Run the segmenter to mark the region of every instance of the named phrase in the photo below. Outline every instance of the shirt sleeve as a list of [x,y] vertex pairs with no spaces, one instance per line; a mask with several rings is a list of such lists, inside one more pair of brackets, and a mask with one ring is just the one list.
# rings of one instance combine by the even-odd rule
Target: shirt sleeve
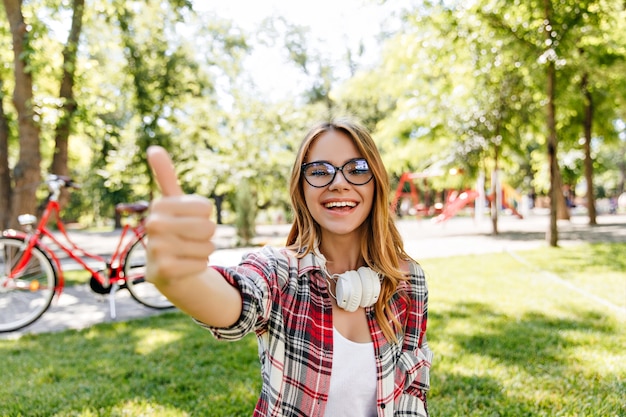
[[232,326],[225,328],[212,327],[196,320],[198,324],[209,330],[217,339],[234,341],[239,340],[251,332],[262,332],[270,316],[272,298],[279,290],[279,276],[284,275],[279,273],[279,265],[283,264],[287,265],[287,260],[275,249],[268,246],[256,252],[252,252],[245,255],[239,265],[234,267],[214,267],[228,282],[240,291],[242,299],[242,312],[239,318]]

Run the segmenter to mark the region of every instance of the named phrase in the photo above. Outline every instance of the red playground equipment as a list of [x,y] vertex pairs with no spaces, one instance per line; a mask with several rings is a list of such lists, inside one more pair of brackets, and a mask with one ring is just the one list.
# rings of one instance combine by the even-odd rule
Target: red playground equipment
[[439,223],[447,220],[455,216],[461,209],[465,207],[469,204],[474,202],[479,195],[478,191],[470,189],[459,193],[455,191],[449,194],[446,203],[442,212],[438,216],[433,219],[433,221]]
[[[406,172],[402,174],[397,187],[394,199],[392,203],[392,210],[401,209],[403,208],[398,206],[399,203],[403,204],[404,201],[410,201],[410,207],[409,214],[413,211],[418,215],[427,215],[429,210],[429,206],[428,202],[420,204],[420,199],[417,188],[415,184],[415,180],[422,179],[424,180],[429,176],[422,173],[412,173]],[[409,191],[404,191],[406,183],[409,187]]]
[[[473,203],[475,209],[475,204],[494,204],[495,193],[493,191],[481,199],[480,192],[475,189],[467,189],[459,192],[458,190],[450,190],[446,192],[447,196],[443,199],[444,203],[438,203],[432,204],[432,198],[429,198],[428,193],[424,193],[424,201],[420,202],[420,194],[414,180],[424,180],[430,176],[423,173],[411,173],[407,172],[402,174],[398,184],[392,206],[394,209],[398,209],[398,203],[403,204],[410,201],[409,213],[419,216],[427,216],[436,215],[431,219],[437,223],[445,222],[456,215],[464,208]],[[521,201],[521,195],[515,191],[512,187],[505,183],[501,183],[499,187],[500,196],[498,202],[502,209],[506,209],[522,220],[523,216],[517,209]],[[408,192],[406,189],[408,183]]]

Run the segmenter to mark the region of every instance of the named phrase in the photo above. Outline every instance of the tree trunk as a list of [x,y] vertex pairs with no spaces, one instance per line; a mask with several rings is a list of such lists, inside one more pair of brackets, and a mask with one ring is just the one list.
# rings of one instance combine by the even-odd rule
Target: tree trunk
[[495,237],[499,233],[498,228],[498,214],[500,207],[500,182],[501,180],[499,174],[499,145],[496,143],[494,147],[494,167],[491,178],[491,188],[493,197],[491,205],[490,205],[492,225],[492,233]]
[[554,247],[558,246],[557,206],[557,202],[558,194],[562,193],[557,174],[558,170],[557,151],[557,145],[554,98],[555,70],[554,62],[548,62],[548,76],[547,80],[548,86],[548,108],[547,115],[548,137],[547,147],[550,172],[550,224],[546,238],[550,245]]
[[28,32],[28,26],[24,21],[22,13],[20,0],[3,0],[12,35],[13,44],[15,87],[13,97],[13,102],[17,112],[18,120],[19,142],[20,148],[18,161],[13,171],[14,184],[13,197],[10,226],[17,226],[17,221],[15,215],[23,213],[34,213],[36,208],[36,191],[40,181],[40,167],[41,157],[39,145],[40,135],[39,127],[35,121],[36,110],[34,107],[32,74],[26,69],[29,65],[28,43],[29,39]]
[[[554,59],[549,58],[547,65],[547,126],[548,136],[547,145],[548,159],[550,171],[550,224],[546,235],[546,239],[550,246],[554,247],[558,246],[557,203],[557,198],[562,192],[558,179],[557,143],[555,105],[556,71]],[[545,30],[547,40],[551,42],[551,30],[547,30],[550,24],[551,14],[551,5],[550,0],[544,0]]]
[[[11,192],[12,194],[10,172],[8,158],[8,149],[9,131],[7,118],[4,109],[4,104],[2,99],[0,99],[0,229],[4,229],[8,227],[11,213]],[[4,83],[0,78],[0,86]]]
[[622,149],[620,163],[618,164],[619,168],[620,175],[619,179],[619,183],[617,186],[617,195],[618,197],[623,194],[626,190],[626,142],[622,143],[621,151]]
[[557,192],[556,198],[557,216],[557,220],[570,220],[570,216],[569,207],[566,202],[564,190],[564,186],[559,166],[558,167],[558,160],[556,164],[555,177],[555,188],[561,192]]
[[597,225],[595,202],[593,183],[593,162],[591,154],[591,143],[593,115],[593,98],[588,83],[588,74],[585,73],[582,80],[582,89],[585,96],[584,115],[584,151],[585,157],[584,162],[585,176],[587,187],[586,197],[589,220],[589,225]]
[[[73,92],[75,76],[78,45],[82,26],[82,22],[84,7],[84,0],[73,0],[73,15],[71,29],[65,46],[63,52],[63,74],[60,87],[59,97],[61,98],[62,106],[60,110],[61,116],[56,128],[55,141],[55,148],[52,162],[49,171],[54,174],[67,176],[69,172],[68,161],[68,144],[71,131],[73,117],[77,107]],[[59,203],[62,207],[66,205],[69,198],[66,190],[63,190],[60,197]]]

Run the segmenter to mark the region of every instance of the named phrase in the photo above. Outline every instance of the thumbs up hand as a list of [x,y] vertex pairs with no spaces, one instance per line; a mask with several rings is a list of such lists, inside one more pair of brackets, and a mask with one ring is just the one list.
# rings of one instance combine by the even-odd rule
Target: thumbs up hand
[[163,196],[152,202],[150,212],[145,224],[148,237],[147,250],[146,280],[153,283],[174,305],[196,319],[210,326],[228,327],[234,324],[242,313],[242,297],[238,290],[233,286],[215,269],[208,266],[208,257],[214,250],[212,239],[217,225],[211,220],[212,205],[208,199],[195,195],[185,195],[179,186],[174,167],[167,152],[162,147],[152,146],[147,149],[147,157]]
[[211,219],[212,205],[208,199],[195,195],[184,195],[179,185],[173,164],[167,152],[162,147],[152,146],[147,149],[148,162],[155,176],[163,196],[152,202],[149,216],[146,221],[146,230],[148,235],[146,279],[163,291],[164,287],[184,281],[187,277],[196,276],[207,269],[208,257],[215,250],[211,240],[217,227]]

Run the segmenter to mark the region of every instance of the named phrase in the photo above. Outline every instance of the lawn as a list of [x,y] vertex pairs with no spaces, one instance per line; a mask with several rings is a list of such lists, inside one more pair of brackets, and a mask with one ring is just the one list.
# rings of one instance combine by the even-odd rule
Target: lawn
[[[430,288],[429,344],[435,353],[431,379],[429,406],[432,416],[626,416],[626,282],[626,244],[598,244],[520,252],[423,260]],[[0,416],[251,416],[260,387],[256,340],[251,336],[238,343],[218,342],[180,313],[173,312],[154,317],[122,323],[102,324],[85,330],[26,336],[17,340],[0,340],[0,351],[4,360],[0,369]]]
[[430,303],[429,341],[436,355],[432,371],[430,407],[434,416],[626,416],[626,244],[579,245],[563,249],[547,249],[509,254],[456,257],[443,260],[426,260],[422,263],[429,273]]

